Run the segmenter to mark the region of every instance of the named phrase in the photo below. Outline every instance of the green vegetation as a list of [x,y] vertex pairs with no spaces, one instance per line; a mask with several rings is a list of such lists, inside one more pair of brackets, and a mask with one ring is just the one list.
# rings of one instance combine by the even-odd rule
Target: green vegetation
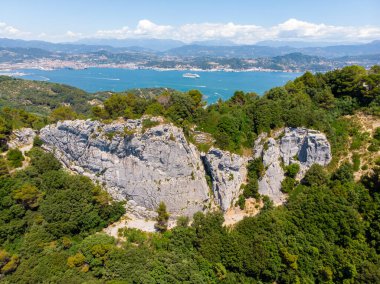
[[[147,114],[160,115],[184,129],[190,139],[194,128],[209,133],[214,137],[216,146],[239,153],[251,147],[256,136],[264,131],[270,131],[283,126],[305,126],[324,131],[332,144],[334,159],[327,170],[315,163],[309,170],[299,185],[295,181],[299,168],[295,163],[285,168],[286,177],[282,184],[282,190],[288,193],[288,202],[275,208],[269,199],[258,195],[258,181],[265,169],[261,159],[253,159],[248,166],[248,179],[237,204],[243,208],[246,198],[262,199],[264,205],[258,216],[245,218],[233,228],[223,227],[223,216],[221,212],[196,213],[190,226],[187,218],[180,218],[176,228],[167,231],[168,215],[165,204],[161,203],[157,209],[157,233],[147,233],[134,229],[119,230],[119,240],[98,231],[120,218],[124,211],[122,203],[112,201],[108,194],[86,177],[68,174],[54,157],[40,149],[41,141],[35,140],[35,147],[27,155],[30,159],[30,166],[16,171],[10,171],[11,163],[20,163],[20,154],[10,151],[0,162],[0,279],[6,283],[327,283],[380,283],[380,170],[377,159],[370,165],[363,162],[358,154],[348,155],[348,151],[354,149],[357,153],[369,144],[373,152],[379,145],[379,129],[370,137],[360,132],[357,125],[345,116],[358,112],[380,115],[380,68],[375,66],[368,71],[355,65],[323,74],[306,73],[294,81],[268,91],[263,97],[250,93],[237,92],[229,100],[205,107],[199,92],[193,91],[185,93],[165,92],[157,96],[143,99],[134,94],[114,94],[104,101],[104,106],[94,106],[81,109],[71,104],[74,112],[80,115],[107,120],[119,117],[134,118]],[[0,139],[3,150],[12,130],[23,126],[38,128],[47,123],[48,118],[4,107],[0,112]],[[59,102],[48,111],[51,121],[77,117]],[[358,181],[354,181],[354,172],[369,166],[371,170]],[[32,88],[29,96],[36,99],[33,105],[41,107],[43,98],[40,93],[34,93]],[[0,82],[10,89],[22,80],[7,80]],[[149,119],[145,123],[145,128],[154,126]],[[350,157],[350,161],[342,161],[341,157]],[[78,92],[69,88],[66,92]]]
[[[50,154],[43,152],[40,148],[35,148],[28,154],[31,160],[30,166],[12,175],[2,172],[0,179],[0,194],[1,198],[0,209],[0,242],[2,249],[0,253],[0,261],[1,273],[6,275],[14,271],[9,282],[40,282],[47,277],[54,283],[61,271],[66,271],[66,260],[69,255],[64,249],[68,248],[68,243],[75,243],[92,234],[104,227],[111,222],[115,221],[125,212],[121,203],[113,202],[105,191],[95,185],[87,177],[71,175],[62,170],[59,162]],[[79,258],[72,263],[79,263]]]
[[[271,89],[262,98],[255,94],[238,91],[227,101],[220,101],[205,108],[199,92],[192,90],[186,93],[172,92],[164,92],[157,96],[143,99],[132,93],[124,94],[114,94],[104,101],[104,108],[97,106],[92,109],[93,118],[106,119],[119,117],[134,118],[140,117],[144,114],[160,115],[184,129],[187,135],[191,135],[190,128],[195,125],[197,130],[208,132],[214,137],[216,146],[233,152],[242,153],[245,148],[251,148],[255,137],[262,132],[285,126],[297,127],[302,126],[313,128],[327,133],[331,142],[335,156],[347,148],[347,138],[352,137],[352,149],[357,149],[367,138],[357,131],[357,126],[342,116],[353,113],[358,109],[371,114],[380,115],[380,100],[377,95],[380,76],[379,69],[375,66],[368,71],[361,67],[355,66],[349,66],[339,70],[330,71],[324,74],[318,73],[314,75],[308,72],[292,82],[288,82],[285,86]],[[379,145],[374,138],[371,149],[375,151]]]
[[22,165],[22,161],[24,161],[24,158],[22,152],[18,149],[9,149],[7,153],[7,160],[8,160],[11,167],[16,168],[21,167]]
[[108,95],[101,93],[91,94],[77,88],[65,85],[47,82],[42,82],[17,79],[5,76],[0,76],[0,108],[5,107],[20,109],[33,113],[44,115],[49,114],[51,110],[55,109],[61,106],[72,106],[73,110],[78,113],[89,113],[91,106],[88,101],[96,99],[105,99]]
[[[244,219],[233,230],[222,227],[223,217],[221,213],[196,213],[191,227],[185,222],[180,226],[163,233],[145,233],[135,229],[123,229],[119,234],[126,240],[119,246],[113,238],[103,234],[88,235],[82,238],[69,237],[59,239],[56,243],[52,244],[46,233],[35,229],[27,233],[28,240],[40,239],[38,250],[32,252],[40,258],[23,259],[23,255],[37,248],[31,247],[20,251],[18,268],[4,279],[10,282],[21,282],[46,280],[55,281],[80,282],[91,281],[95,283],[118,281],[122,283],[225,283],[305,283],[320,283],[324,282],[341,283],[376,283],[380,280],[379,261],[380,246],[379,231],[379,171],[376,176],[369,176],[361,183],[357,184],[340,175],[328,180],[326,184],[321,186],[298,185],[289,195],[289,201],[285,206],[274,208],[268,207],[257,216]],[[17,255],[11,248],[5,248],[7,255]]]
[[156,219],[157,223],[155,225],[155,229],[160,232],[162,233],[166,231],[168,226],[169,214],[167,213],[166,206],[164,202],[160,202],[159,206],[158,204],[157,213],[158,215]]

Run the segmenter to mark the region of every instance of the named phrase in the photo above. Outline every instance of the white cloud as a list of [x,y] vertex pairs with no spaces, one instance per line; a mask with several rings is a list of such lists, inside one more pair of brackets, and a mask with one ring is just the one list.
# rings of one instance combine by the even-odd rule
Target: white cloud
[[110,38],[114,38],[121,39],[133,37],[148,37],[163,38],[167,38],[172,36],[173,27],[168,25],[158,25],[148,20],[144,19],[139,21],[135,29],[132,29],[127,26],[125,26],[119,29],[111,30],[100,30],[96,32],[96,37],[103,38],[101,37]]
[[164,25],[158,25],[148,20],[144,19],[145,20],[140,20],[138,24],[136,29],[132,32],[136,35],[150,35],[152,34],[156,36],[164,36],[168,34],[170,34],[173,29],[173,27],[172,26]]
[[32,39],[38,38],[55,42],[60,41],[74,41],[81,38],[115,38],[119,39],[132,38],[143,38],[176,39],[189,43],[194,41],[211,40],[226,40],[241,44],[252,44],[264,40],[289,40],[347,42],[360,41],[364,42],[373,40],[380,39],[380,27],[374,26],[339,26],[329,25],[322,23],[312,23],[292,18],[273,26],[267,27],[252,24],[218,23],[190,23],[179,26],[165,25],[161,25],[153,22],[147,19],[140,20],[135,27],[131,27],[125,26],[117,29],[107,30],[99,30],[92,34],[78,32],[68,31],[62,34],[47,34],[42,32],[39,34],[34,34],[22,31],[6,23],[0,22],[0,37]]
[[3,22],[0,22],[0,36],[9,37],[24,36],[29,34],[30,33],[20,31],[20,30],[14,27]]
[[82,37],[84,35],[81,33],[77,33],[69,30],[69,31],[66,32],[66,36],[70,38],[70,39],[74,39]]
[[140,21],[134,29],[126,26],[119,29],[111,30],[100,30],[96,32],[95,36],[99,38],[103,37],[110,38],[117,38],[121,39],[125,38],[142,37],[150,38],[173,39],[181,40],[187,42],[203,40],[228,40],[242,44],[250,44],[264,40],[274,40],[278,39],[287,40],[308,40],[339,41],[367,41],[380,38],[380,27],[367,26],[361,27],[328,25],[321,23],[317,24],[295,19],[290,19],[277,25],[270,27],[266,27],[255,25],[243,25],[232,23],[201,23],[187,24],[177,27],[166,25],[160,25],[145,19]]

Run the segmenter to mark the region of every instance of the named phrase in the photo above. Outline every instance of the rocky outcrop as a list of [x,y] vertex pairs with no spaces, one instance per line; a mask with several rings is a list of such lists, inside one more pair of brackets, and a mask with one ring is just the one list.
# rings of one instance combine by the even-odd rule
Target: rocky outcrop
[[281,165],[281,160],[279,143],[273,138],[269,138],[267,142],[267,148],[264,152],[264,148],[262,154],[263,164],[266,169],[265,173],[259,181],[259,193],[263,195],[269,196],[276,205],[281,204],[285,201],[285,195],[281,191],[281,183],[285,177],[284,172]]
[[233,201],[239,196],[241,184],[246,180],[246,169],[247,159],[235,154],[213,148],[204,156],[204,162],[207,173],[211,176],[214,196],[216,202],[224,212],[233,205]]
[[275,204],[282,204],[285,200],[286,196],[281,191],[281,183],[285,177],[282,164],[286,166],[297,162],[300,166],[300,171],[297,176],[298,180],[302,179],[307,170],[315,163],[325,166],[331,161],[331,152],[330,145],[326,137],[323,133],[317,131],[304,128],[287,128],[273,136],[277,139],[271,138],[267,138],[266,135],[260,135],[255,142],[254,153],[255,158],[261,157],[266,170],[263,176],[259,181],[259,193],[270,197]]
[[[205,178],[203,164],[199,153],[195,147],[187,142],[181,129],[166,123],[161,123],[148,129],[143,129],[143,121],[139,119],[104,124],[98,121],[82,120],[58,122],[54,125],[47,126],[40,131],[40,138],[45,142],[44,147],[51,152],[71,170],[88,176],[103,183],[114,198],[121,200],[126,199],[135,201],[138,205],[154,210],[161,201],[165,202],[169,211],[174,215],[190,215],[203,209],[209,203],[209,189]],[[154,120],[160,122],[158,118],[151,118]]]
[[[246,166],[249,159],[214,148],[202,155],[195,146],[187,142],[182,130],[158,118],[151,118],[150,128],[145,129],[143,119],[116,121],[107,125],[98,121],[85,120],[66,121],[45,127],[40,132],[40,138],[45,142],[44,147],[53,153],[68,168],[102,183],[114,198],[121,200],[129,200],[139,211],[143,207],[153,211],[161,201],[165,202],[169,211],[173,216],[190,215],[209,207],[213,195],[214,202],[225,212],[232,207],[241,192],[240,187],[246,180]],[[299,163],[301,168],[298,178],[302,178],[307,169],[315,162],[326,166],[331,160],[330,146],[324,134],[319,132],[302,128],[287,128],[283,131],[279,131],[270,138],[263,134],[255,141],[254,158],[261,158],[266,169],[264,174],[259,180],[259,193],[268,196],[277,204],[283,203],[286,197],[281,191],[281,182],[285,178],[283,166],[293,163]],[[205,176],[209,176],[212,182],[212,193],[208,186]]]
[[302,178],[305,172],[309,169],[312,164],[316,163],[325,166],[332,160],[330,145],[325,135],[318,131],[302,128],[285,128],[284,135],[281,139],[281,145],[280,150],[283,161],[286,166],[293,163],[298,163],[300,166],[299,178]]
[[13,131],[11,137],[10,136],[11,139],[7,144],[9,148],[18,148],[33,144],[33,141],[36,135],[36,134],[34,130],[30,128],[22,128]]

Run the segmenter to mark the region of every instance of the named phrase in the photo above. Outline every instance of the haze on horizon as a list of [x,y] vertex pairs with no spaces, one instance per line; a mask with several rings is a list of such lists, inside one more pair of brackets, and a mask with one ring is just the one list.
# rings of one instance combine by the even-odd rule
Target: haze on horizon
[[323,0],[316,2],[295,0],[281,1],[250,1],[246,0],[228,1],[224,0],[216,2],[195,0],[189,1],[128,1],[116,0],[107,2],[102,0],[86,1],[15,0],[2,2],[0,13],[0,38],[44,40],[54,42],[73,42],[89,38],[98,39],[145,39],[149,38],[178,40],[187,43],[198,41],[210,41],[240,44],[252,44],[266,40],[287,41],[324,42],[342,43],[365,42],[380,39],[380,18],[377,14],[380,10],[380,1],[373,0],[351,1],[336,0],[332,1]]

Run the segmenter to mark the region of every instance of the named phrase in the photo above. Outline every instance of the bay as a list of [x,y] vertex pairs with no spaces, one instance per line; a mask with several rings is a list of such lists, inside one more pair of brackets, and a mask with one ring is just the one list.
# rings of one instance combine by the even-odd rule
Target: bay
[[77,70],[68,69],[46,70],[26,69],[28,70],[16,70],[24,74],[21,78],[33,80],[47,81],[66,84],[77,87],[89,92],[108,91],[122,91],[133,88],[152,88],[161,87],[172,88],[181,91],[187,91],[191,89],[197,89],[203,93],[207,102],[210,103],[216,102],[219,98],[225,100],[232,96],[235,91],[239,90],[247,92],[255,92],[261,95],[272,87],[284,85],[287,81],[292,80],[301,75],[301,73],[273,72],[229,72],[219,71],[211,72],[203,71],[191,72],[199,75],[199,78],[184,78],[182,75],[190,71],[167,71],[145,70],[134,70],[118,68],[89,68]]

